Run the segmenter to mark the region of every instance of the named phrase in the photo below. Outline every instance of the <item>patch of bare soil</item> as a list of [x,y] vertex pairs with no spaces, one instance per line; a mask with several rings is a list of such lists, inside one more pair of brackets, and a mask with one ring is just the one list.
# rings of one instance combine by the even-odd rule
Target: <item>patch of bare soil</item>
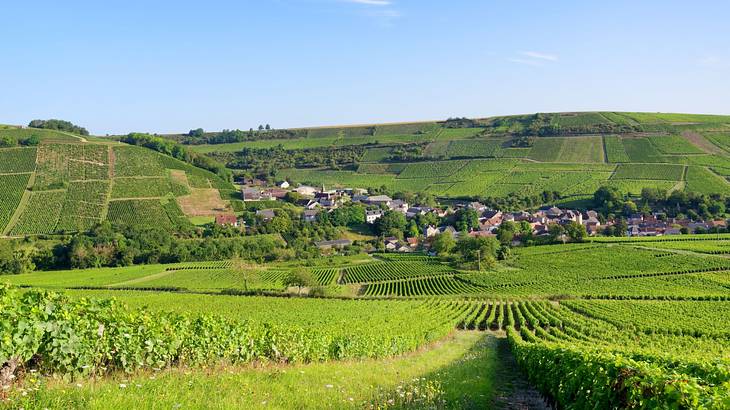
[[184,214],[188,216],[213,216],[226,213],[231,213],[230,204],[222,200],[219,191],[215,189],[191,189],[191,195],[177,197],[177,201]]
[[688,141],[700,149],[707,153],[712,154],[727,154],[725,151],[708,140],[702,135],[696,132],[692,131],[686,131],[681,134],[688,140]]

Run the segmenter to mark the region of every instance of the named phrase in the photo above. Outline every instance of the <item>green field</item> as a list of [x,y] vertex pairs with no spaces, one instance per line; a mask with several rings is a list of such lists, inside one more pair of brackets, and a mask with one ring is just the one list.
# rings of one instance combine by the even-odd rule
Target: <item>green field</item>
[[[726,258],[728,234],[646,238],[602,238],[600,242],[514,248],[514,257],[485,272],[460,271],[424,255],[381,255],[324,259],[307,268],[321,285],[357,289],[350,299],[230,296],[228,291],[247,287],[284,292],[281,277],[299,263],[250,264],[241,269],[225,261],[34,273],[2,277],[3,281],[32,288],[68,289],[70,301],[56,300],[56,306],[77,306],[53,313],[46,319],[63,326],[79,326],[79,346],[87,346],[101,321],[122,321],[132,340],[141,342],[150,334],[176,326],[179,342],[170,334],[157,336],[156,349],[138,351],[143,360],[136,365],[112,360],[112,368],[127,369],[128,373],[111,372],[91,382],[78,377],[70,389],[64,380],[47,381],[23,395],[10,391],[11,403],[50,408],[79,405],[96,408],[115,402],[122,406],[164,389],[161,401],[195,403],[195,393],[214,384],[224,386],[216,401],[257,405],[285,402],[273,393],[312,384],[312,391],[299,396],[316,405],[323,395],[354,407],[391,400],[396,403],[401,392],[424,391],[426,381],[434,382],[414,406],[418,408],[443,400],[457,407],[471,403],[489,407],[512,401],[511,394],[530,394],[504,382],[526,384],[513,361],[523,368],[532,385],[564,405],[572,404],[559,391],[596,391],[579,397],[585,402],[611,408],[625,389],[636,389],[631,400],[652,399],[669,406],[685,399],[705,403],[726,392],[730,328],[724,319],[730,312],[730,259]],[[147,309],[147,313],[113,316],[103,314],[90,322],[59,322],[88,308],[88,298],[115,298],[133,309]],[[666,393],[675,376],[691,381],[681,386],[682,396]],[[173,366],[163,371],[152,368],[172,359],[188,363],[190,367]],[[246,381],[254,391],[241,395],[227,385]],[[79,367],[83,362],[53,362],[58,370]],[[207,317],[205,322],[178,320],[178,314]],[[110,358],[133,349],[137,342],[123,344]],[[173,387],[181,381],[196,380],[193,389]],[[376,381],[358,371],[383,371]],[[630,385],[617,375],[628,371],[634,375]],[[236,331],[246,335],[246,345],[237,345]],[[144,326],[129,325],[152,317],[156,320]],[[126,340],[122,333],[109,333],[111,340]],[[10,303],[15,295],[5,293],[0,303]],[[89,312],[105,312],[109,307],[103,304]],[[198,346],[206,346],[207,355],[199,355]],[[217,342],[197,345],[212,336]],[[418,350],[398,358],[388,357]]]

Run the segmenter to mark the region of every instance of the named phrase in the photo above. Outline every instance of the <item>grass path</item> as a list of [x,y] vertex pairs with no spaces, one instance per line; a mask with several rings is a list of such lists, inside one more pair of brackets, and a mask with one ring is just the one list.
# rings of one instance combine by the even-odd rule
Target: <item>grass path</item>
[[11,405],[27,409],[58,408],[92,409],[126,408],[145,409],[209,409],[272,408],[276,409],[369,408],[371,404],[404,403],[407,397],[428,396],[421,401],[405,403],[406,408],[541,408],[538,394],[530,389],[515,364],[503,335],[479,332],[455,332],[452,336],[422,351],[391,359],[320,363],[301,365],[220,366],[207,369],[175,369],[92,381],[52,382],[19,398]]

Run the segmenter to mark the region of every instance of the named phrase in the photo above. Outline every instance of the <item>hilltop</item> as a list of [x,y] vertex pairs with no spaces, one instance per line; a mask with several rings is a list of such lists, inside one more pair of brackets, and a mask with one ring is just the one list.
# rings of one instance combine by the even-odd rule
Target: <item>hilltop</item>
[[708,194],[730,192],[727,179],[730,175],[730,116],[683,114],[600,112],[536,114],[472,119],[460,118],[431,122],[259,131],[226,131],[214,133],[194,133],[164,136],[189,145],[193,151],[205,153],[243,174],[317,185],[344,187],[382,188],[391,191],[424,191],[440,197],[455,198],[533,196],[545,191],[558,191],[568,202],[586,199],[600,186],[609,185],[636,196],[644,186],[667,190],[682,190]]
[[104,220],[134,224],[146,224],[177,230],[189,225],[195,217],[207,217],[232,211],[228,198],[236,187],[211,172],[143,147],[129,145],[107,139],[81,136],[61,131],[11,127],[0,128],[0,138],[21,141],[33,135],[37,145],[30,146],[22,145],[0,149],[0,229],[4,235],[13,235],[67,233],[83,231]]
[[[559,194],[559,205],[575,205],[590,198],[600,186],[612,186],[630,195],[638,195],[644,187],[723,195],[730,194],[730,116],[601,112],[536,114],[475,119],[455,118],[444,121],[252,131],[227,130],[211,133],[196,130],[186,134],[161,136],[194,153],[202,154],[225,165],[238,176],[333,187],[371,188],[383,192],[425,192],[444,199],[537,198],[545,191]],[[152,149],[125,144],[111,138],[84,136],[57,130],[1,126],[0,139],[13,147],[0,148],[0,231],[5,235],[50,234],[83,231],[102,221],[161,226],[173,231],[212,220],[213,215],[239,213],[245,210],[238,187],[218,175]]]

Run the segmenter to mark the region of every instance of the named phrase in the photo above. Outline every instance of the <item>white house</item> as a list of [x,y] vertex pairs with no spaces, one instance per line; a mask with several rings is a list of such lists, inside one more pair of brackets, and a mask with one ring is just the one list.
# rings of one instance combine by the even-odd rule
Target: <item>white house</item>
[[379,210],[369,210],[367,211],[366,212],[366,222],[369,224],[373,224],[375,221],[383,216],[383,212]]

